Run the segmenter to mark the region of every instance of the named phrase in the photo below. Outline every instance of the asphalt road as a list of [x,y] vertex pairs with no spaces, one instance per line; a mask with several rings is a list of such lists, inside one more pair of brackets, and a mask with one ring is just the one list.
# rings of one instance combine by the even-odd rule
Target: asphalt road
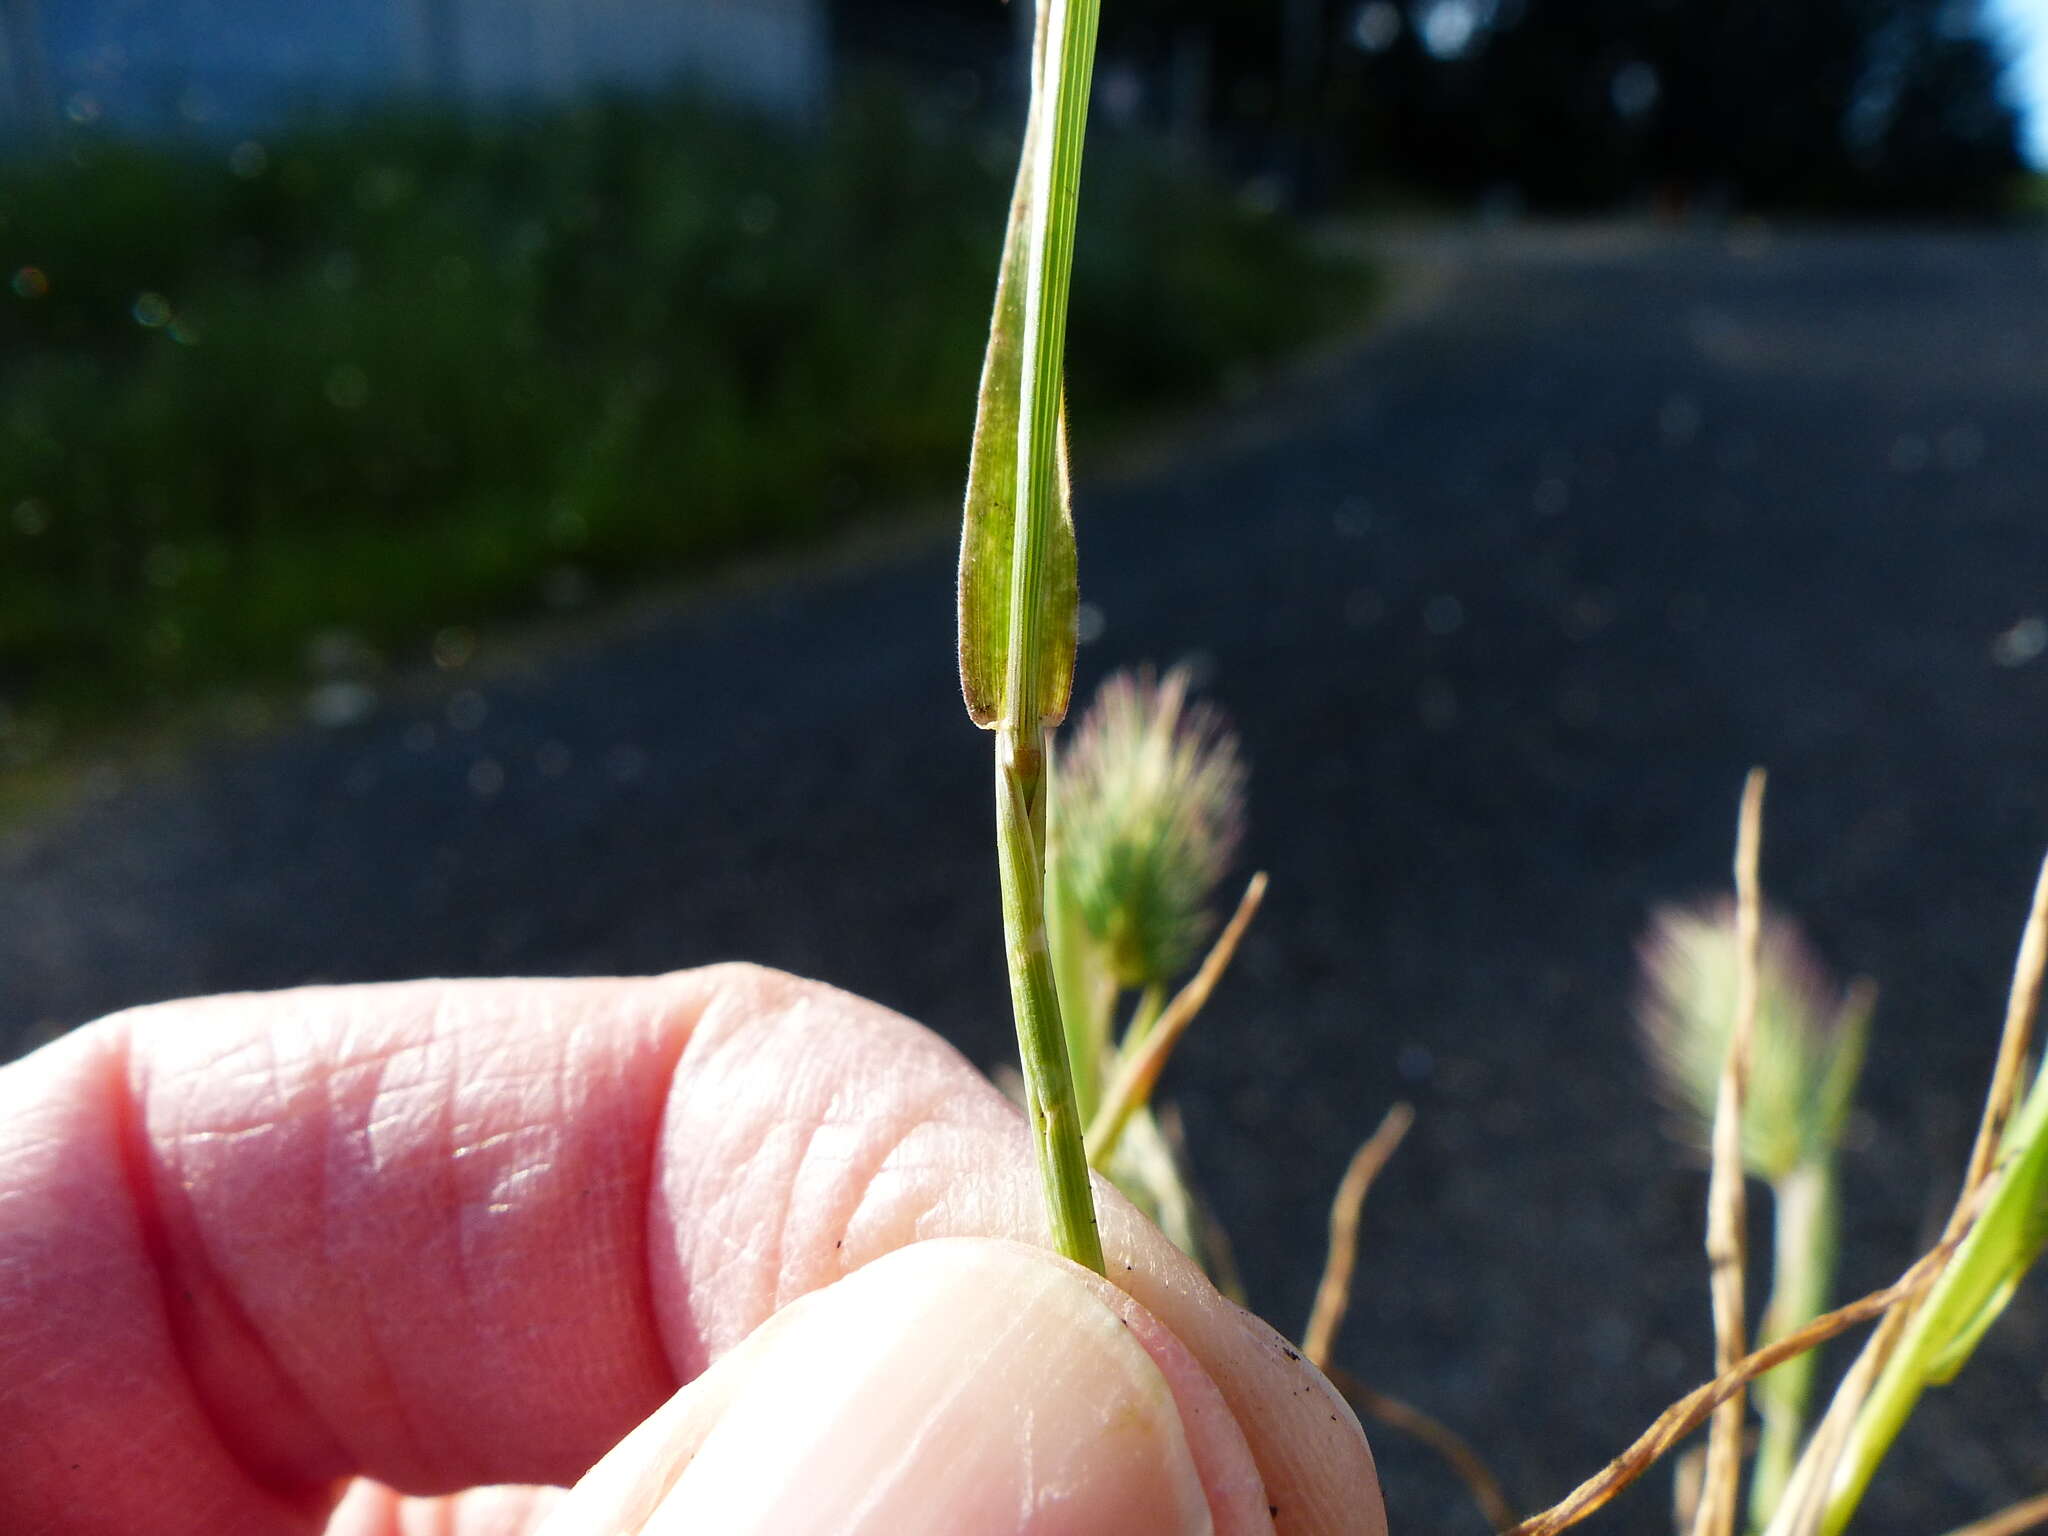
[[[1965,1156],[2025,902],[2048,829],[2048,242],[2037,236],[1862,232],[1677,236],[1614,229],[1403,239],[1410,295],[1377,334],[1218,412],[1134,470],[1081,480],[1082,588],[1101,619],[1081,671],[1195,656],[1255,764],[1249,860],[1274,876],[1267,913],[1170,1082],[1260,1308],[1297,1328],[1312,1290],[1327,1197],[1352,1146],[1396,1097],[1415,1102],[1419,1126],[1374,1197],[1347,1363],[1465,1430],[1531,1508],[1589,1473],[1708,1366],[1700,1178],[1662,1139],[1630,1036],[1631,948],[1651,905],[1723,885],[1743,769],[1771,766],[1765,880],[1842,971],[1872,974],[1884,989],[1848,1177],[1847,1288],[1882,1284],[1917,1251]],[[960,713],[950,657],[951,550],[940,542],[731,596],[682,601],[397,690],[364,723],[202,751],[181,767],[131,777],[0,843],[0,1041],[20,1042],[127,1003],[186,992],[430,974],[645,971],[745,955],[863,991],[935,1024],[983,1063],[1009,1051],[989,826],[987,744]],[[1927,1404],[1867,1504],[1867,1532],[1936,1532],[2048,1484],[2048,1310],[2033,1283],[1956,1386]],[[1426,1454],[1376,1436],[1399,1530],[1482,1529]],[[1668,1531],[1663,1473],[1593,1529]]]

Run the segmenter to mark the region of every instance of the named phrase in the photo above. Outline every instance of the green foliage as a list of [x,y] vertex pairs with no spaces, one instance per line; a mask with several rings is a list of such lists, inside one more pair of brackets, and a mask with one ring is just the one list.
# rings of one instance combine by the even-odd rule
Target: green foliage
[[[203,158],[83,140],[48,162],[0,169],[0,375],[0,728],[0,766],[27,756],[7,719],[88,719],[299,672],[310,636],[341,627],[384,656],[405,656],[433,630],[538,608],[546,595],[687,572],[746,548],[814,537],[866,507],[900,506],[951,481],[970,416],[1009,152],[965,118],[938,118],[898,97],[856,94],[811,134],[692,104],[615,103],[484,125],[399,115]],[[1177,186],[1168,218],[1150,174],[1104,156],[1092,177],[1073,323],[1085,340],[1072,391],[1099,423],[1171,393],[1198,393],[1242,360],[1279,350],[1359,295],[1354,276],[1310,257],[1292,233],[1203,190]]]

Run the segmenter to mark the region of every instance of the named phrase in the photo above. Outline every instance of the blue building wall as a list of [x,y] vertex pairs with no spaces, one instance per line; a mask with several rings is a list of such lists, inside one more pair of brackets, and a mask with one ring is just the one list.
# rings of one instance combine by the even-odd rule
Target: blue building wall
[[405,92],[481,103],[693,79],[732,99],[798,115],[817,107],[829,82],[826,0],[270,0],[0,0],[0,59],[10,130],[17,133],[50,113],[134,129],[258,126]]

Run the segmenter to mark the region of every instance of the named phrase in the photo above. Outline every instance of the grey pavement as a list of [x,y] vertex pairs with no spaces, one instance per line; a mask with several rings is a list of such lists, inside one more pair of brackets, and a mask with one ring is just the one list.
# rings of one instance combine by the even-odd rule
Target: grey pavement
[[[1081,672],[1193,656],[1254,762],[1249,866],[1272,872],[1268,911],[1168,1082],[1260,1309],[1298,1329],[1320,1259],[1325,1203],[1351,1148],[1396,1097],[1414,1101],[1419,1125],[1373,1198],[1345,1363],[1466,1431],[1531,1508],[1592,1471],[1709,1366],[1699,1175],[1663,1139],[1631,1038],[1632,945],[1652,905],[1725,885],[1737,789],[1749,763],[1770,765],[1765,882],[1839,968],[1882,985],[1868,1085],[1849,1152],[1845,1287],[1883,1284],[1915,1254],[1959,1170],[1996,1036],[2009,964],[2048,825],[2048,243],[2036,235],[1874,231],[1684,234],[1612,228],[1405,236],[1384,242],[1412,280],[1384,326],[1211,415],[1143,463],[1080,482],[1083,593],[1101,620]],[[20,1042],[126,1004],[180,993],[427,974],[640,972],[744,955],[863,991],[933,1024],[986,1064],[1010,1050],[991,853],[987,745],[961,714],[950,663],[951,549],[938,538],[878,559],[671,605],[395,692],[362,724],[210,749],[119,784],[0,842],[0,1041]],[[2048,1310],[2033,1283],[1958,1384],[1925,1407],[1868,1503],[1867,1532],[1939,1531],[2048,1483]],[[1398,1530],[1482,1529],[1426,1453],[1377,1434]],[[1594,1530],[1669,1530],[1663,1472]]]

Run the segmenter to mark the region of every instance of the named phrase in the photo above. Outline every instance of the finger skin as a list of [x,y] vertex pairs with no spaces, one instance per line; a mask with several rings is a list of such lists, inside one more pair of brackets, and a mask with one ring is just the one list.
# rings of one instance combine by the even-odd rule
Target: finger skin
[[360,1479],[350,1486],[327,1525],[326,1536],[533,1536],[564,1497],[561,1489],[524,1487],[484,1488],[442,1498],[408,1498],[379,1484]]
[[[421,1495],[493,1483],[569,1483],[675,1390],[785,1304],[912,1240],[953,1235],[1041,1238],[1024,1127],[984,1079],[928,1031],[841,992],[747,967],[724,967],[649,981],[425,983],[207,1000],[117,1015],[0,1072],[0,1529],[25,1532],[302,1533],[323,1527],[340,1478],[361,1474]],[[1105,1196],[1102,1227],[1113,1279],[1192,1351],[1243,1426],[1283,1532],[1377,1532],[1384,1529],[1363,1437],[1341,1400],[1272,1331],[1232,1306],[1123,1202]]]
[[1267,1497],[1240,1428],[1194,1356],[1126,1293],[1046,1249],[998,1239],[943,1239],[910,1245],[784,1308],[634,1431],[569,1496],[540,1536],[592,1536],[701,1530],[854,1536],[973,1531],[976,1536],[1123,1536],[1134,1530],[1206,1536],[1272,1536]]

